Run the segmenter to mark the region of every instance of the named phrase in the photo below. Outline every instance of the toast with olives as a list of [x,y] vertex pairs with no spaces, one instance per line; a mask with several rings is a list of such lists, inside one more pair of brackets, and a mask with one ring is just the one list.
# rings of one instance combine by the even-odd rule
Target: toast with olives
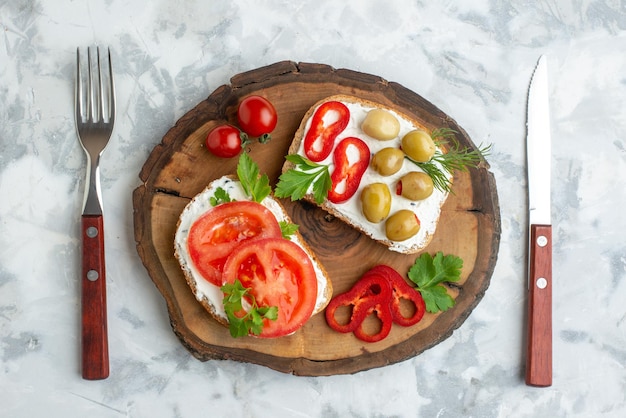
[[[432,179],[414,162],[406,156],[403,147],[403,139],[408,136],[419,137],[417,143],[405,143],[418,159],[431,158],[435,151],[443,152],[431,139],[426,127],[396,110],[381,104],[346,95],[335,95],[324,99],[315,104],[306,112],[294,137],[276,189],[278,197],[301,198],[315,204],[393,251],[407,254],[418,252],[429,244],[436,229],[441,211],[441,207],[448,197],[448,192],[433,187]],[[333,188],[342,188],[342,183],[333,174],[341,164],[336,155],[340,143],[348,138],[357,138],[367,145],[369,151],[367,164],[354,194],[342,202],[332,201]],[[318,161],[312,161],[309,157],[325,147],[323,135],[324,130],[319,128],[320,121],[325,119],[327,128],[345,115],[348,110],[348,120],[332,139],[332,151],[327,155],[315,155]],[[306,192],[292,193],[293,188],[288,187],[295,177],[290,175],[300,171],[298,178],[317,171],[327,176],[326,183],[331,185],[327,194],[319,191],[325,187],[322,178],[310,179]],[[358,160],[356,151],[348,149],[344,160],[352,158],[353,166],[364,163]],[[327,109],[339,108],[336,102],[343,104],[340,111],[320,117],[319,113]],[[446,178],[451,181],[453,176],[444,170]],[[317,143],[310,139],[318,134]],[[420,181],[428,184],[415,186]],[[322,167],[327,167],[326,175]]]

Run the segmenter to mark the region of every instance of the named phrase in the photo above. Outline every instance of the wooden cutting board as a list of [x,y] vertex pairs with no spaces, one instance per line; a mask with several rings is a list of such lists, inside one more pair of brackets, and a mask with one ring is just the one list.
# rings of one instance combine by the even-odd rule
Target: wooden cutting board
[[[485,161],[478,169],[455,173],[453,192],[444,205],[435,237],[425,251],[433,254],[438,251],[459,256],[464,260],[461,281],[447,286],[457,304],[446,313],[427,314],[419,324],[406,328],[395,325],[387,338],[377,343],[363,343],[352,335],[334,332],[327,326],[323,314],[316,315],[298,332],[290,336],[272,340],[249,337],[233,339],[226,328],[216,322],[195,299],[173,254],[173,239],[178,218],[185,205],[212,180],[225,174],[235,173],[237,159],[220,159],[211,155],[204,147],[205,136],[214,126],[228,122],[236,125],[236,112],[239,101],[250,94],[259,94],[269,99],[276,107],[279,121],[269,144],[252,144],[249,153],[275,185],[291,141],[306,111],[318,100],[337,94],[347,94],[377,102],[398,110],[430,129],[446,127],[454,129],[461,144],[472,148],[476,148],[464,130],[452,119],[420,96],[396,83],[388,82],[376,76],[322,65],[284,61],[232,77],[230,85],[223,85],[181,118],[154,149],[139,174],[143,184],[133,192],[135,238],[138,252],[152,280],[166,301],[172,328],[184,346],[199,360],[229,359],[260,364],[282,372],[313,376],[352,373],[401,361],[416,355],[449,337],[465,320],[487,290],[496,261],[500,237],[500,216],[494,177]],[[377,264],[388,264],[405,276],[419,254],[405,255],[394,253],[309,203],[284,201],[289,214],[330,275],[336,295],[345,291],[367,270]]]

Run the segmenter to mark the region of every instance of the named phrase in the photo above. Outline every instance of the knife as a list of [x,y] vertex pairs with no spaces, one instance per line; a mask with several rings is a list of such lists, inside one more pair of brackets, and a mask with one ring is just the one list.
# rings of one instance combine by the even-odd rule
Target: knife
[[528,298],[528,317],[526,371],[525,381],[527,385],[544,387],[552,385],[552,236],[550,194],[551,165],[551,148],[547,58],[541,55],[532,77],[528,96],[527,123],[527,152],[529,203]]

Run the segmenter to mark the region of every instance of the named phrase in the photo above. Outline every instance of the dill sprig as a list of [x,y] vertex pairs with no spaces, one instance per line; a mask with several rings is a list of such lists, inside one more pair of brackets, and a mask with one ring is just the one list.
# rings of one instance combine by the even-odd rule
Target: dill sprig
[[[448,128],[440,128],[432,131],[431,134],[432,139],[439,148],[429,162],[417,162],[408,158],[430,176],[433,181],[433,186],[439,190],[445,192],[451,192],[451,183],[450,176],[454,170],[462,171],[466,171],[471,167],[477,167],[480,162],[488,155],[491,149],[491,144],[486,146],[480,145],[479,149],[472,149],[468,147],[462,147],[455,135],[457,132]],[[445,153],[440,150],[442,148],[448,149]]]

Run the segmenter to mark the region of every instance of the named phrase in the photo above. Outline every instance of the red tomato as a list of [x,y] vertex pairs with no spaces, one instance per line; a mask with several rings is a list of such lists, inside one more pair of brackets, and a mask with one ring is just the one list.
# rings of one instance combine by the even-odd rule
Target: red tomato
[[216,156],[224,158],[230,158],[239,154],[242,149],[242,141],[240,131],[235,127],[231,125],[219,125],[211,130],[207,136],[205,143],[208,150]]
[[349,122],[350,114],[349,110],[343,103],[335,101],[330,101],[322,104],[316,111],[312,119],[311,125],[304,139],[304,150],[306,155],[311,161],[318,162],[323,160],[330,155],[334,145],[335,140],[340,133],[345,129]]
[[342,140],[334,150],[333,159],[335,166],[334,170],[331,174],[331,179],[332,185],[328,193],[328,200],[334,203],[343,203],[355,194],[359,186],[361,179],[369,164],[371,154],[369,148],[364,141],[355,137],[349,137]]
[[273,105],[266,98],[259,96],[248,96],[239,104],[237,116],[239,125],[244,132],[253,137],[259,137],[263,135],[268,134],[273,131],[277,123],[277,114]]
[[279,224],[273,214],[265,207],[258,203],[249,201],[235,201],[221,204],[213,208],[194,222],[190,229],[188,239],[188,250],[193,263],[205,279],[217,286],[222,286],[222,272],[226,260],[236,247],[245,241],[271,237],[281,237],[282,235]]
[[278,316],[276,320],[265,320],[263,331],[259,336],[265,338],[274,338],[290,334],[302,327],[312,314],[315,307],[317,296],[317,280],[313,265],[307,254],[296,244],[283,238],[270,238],[245,242],[229,257],[224,267],[223,281],[232,283],[238,278],[244,287],[251,288],[250,292],[255,299],[258,306],[276,306],[278,310]]

